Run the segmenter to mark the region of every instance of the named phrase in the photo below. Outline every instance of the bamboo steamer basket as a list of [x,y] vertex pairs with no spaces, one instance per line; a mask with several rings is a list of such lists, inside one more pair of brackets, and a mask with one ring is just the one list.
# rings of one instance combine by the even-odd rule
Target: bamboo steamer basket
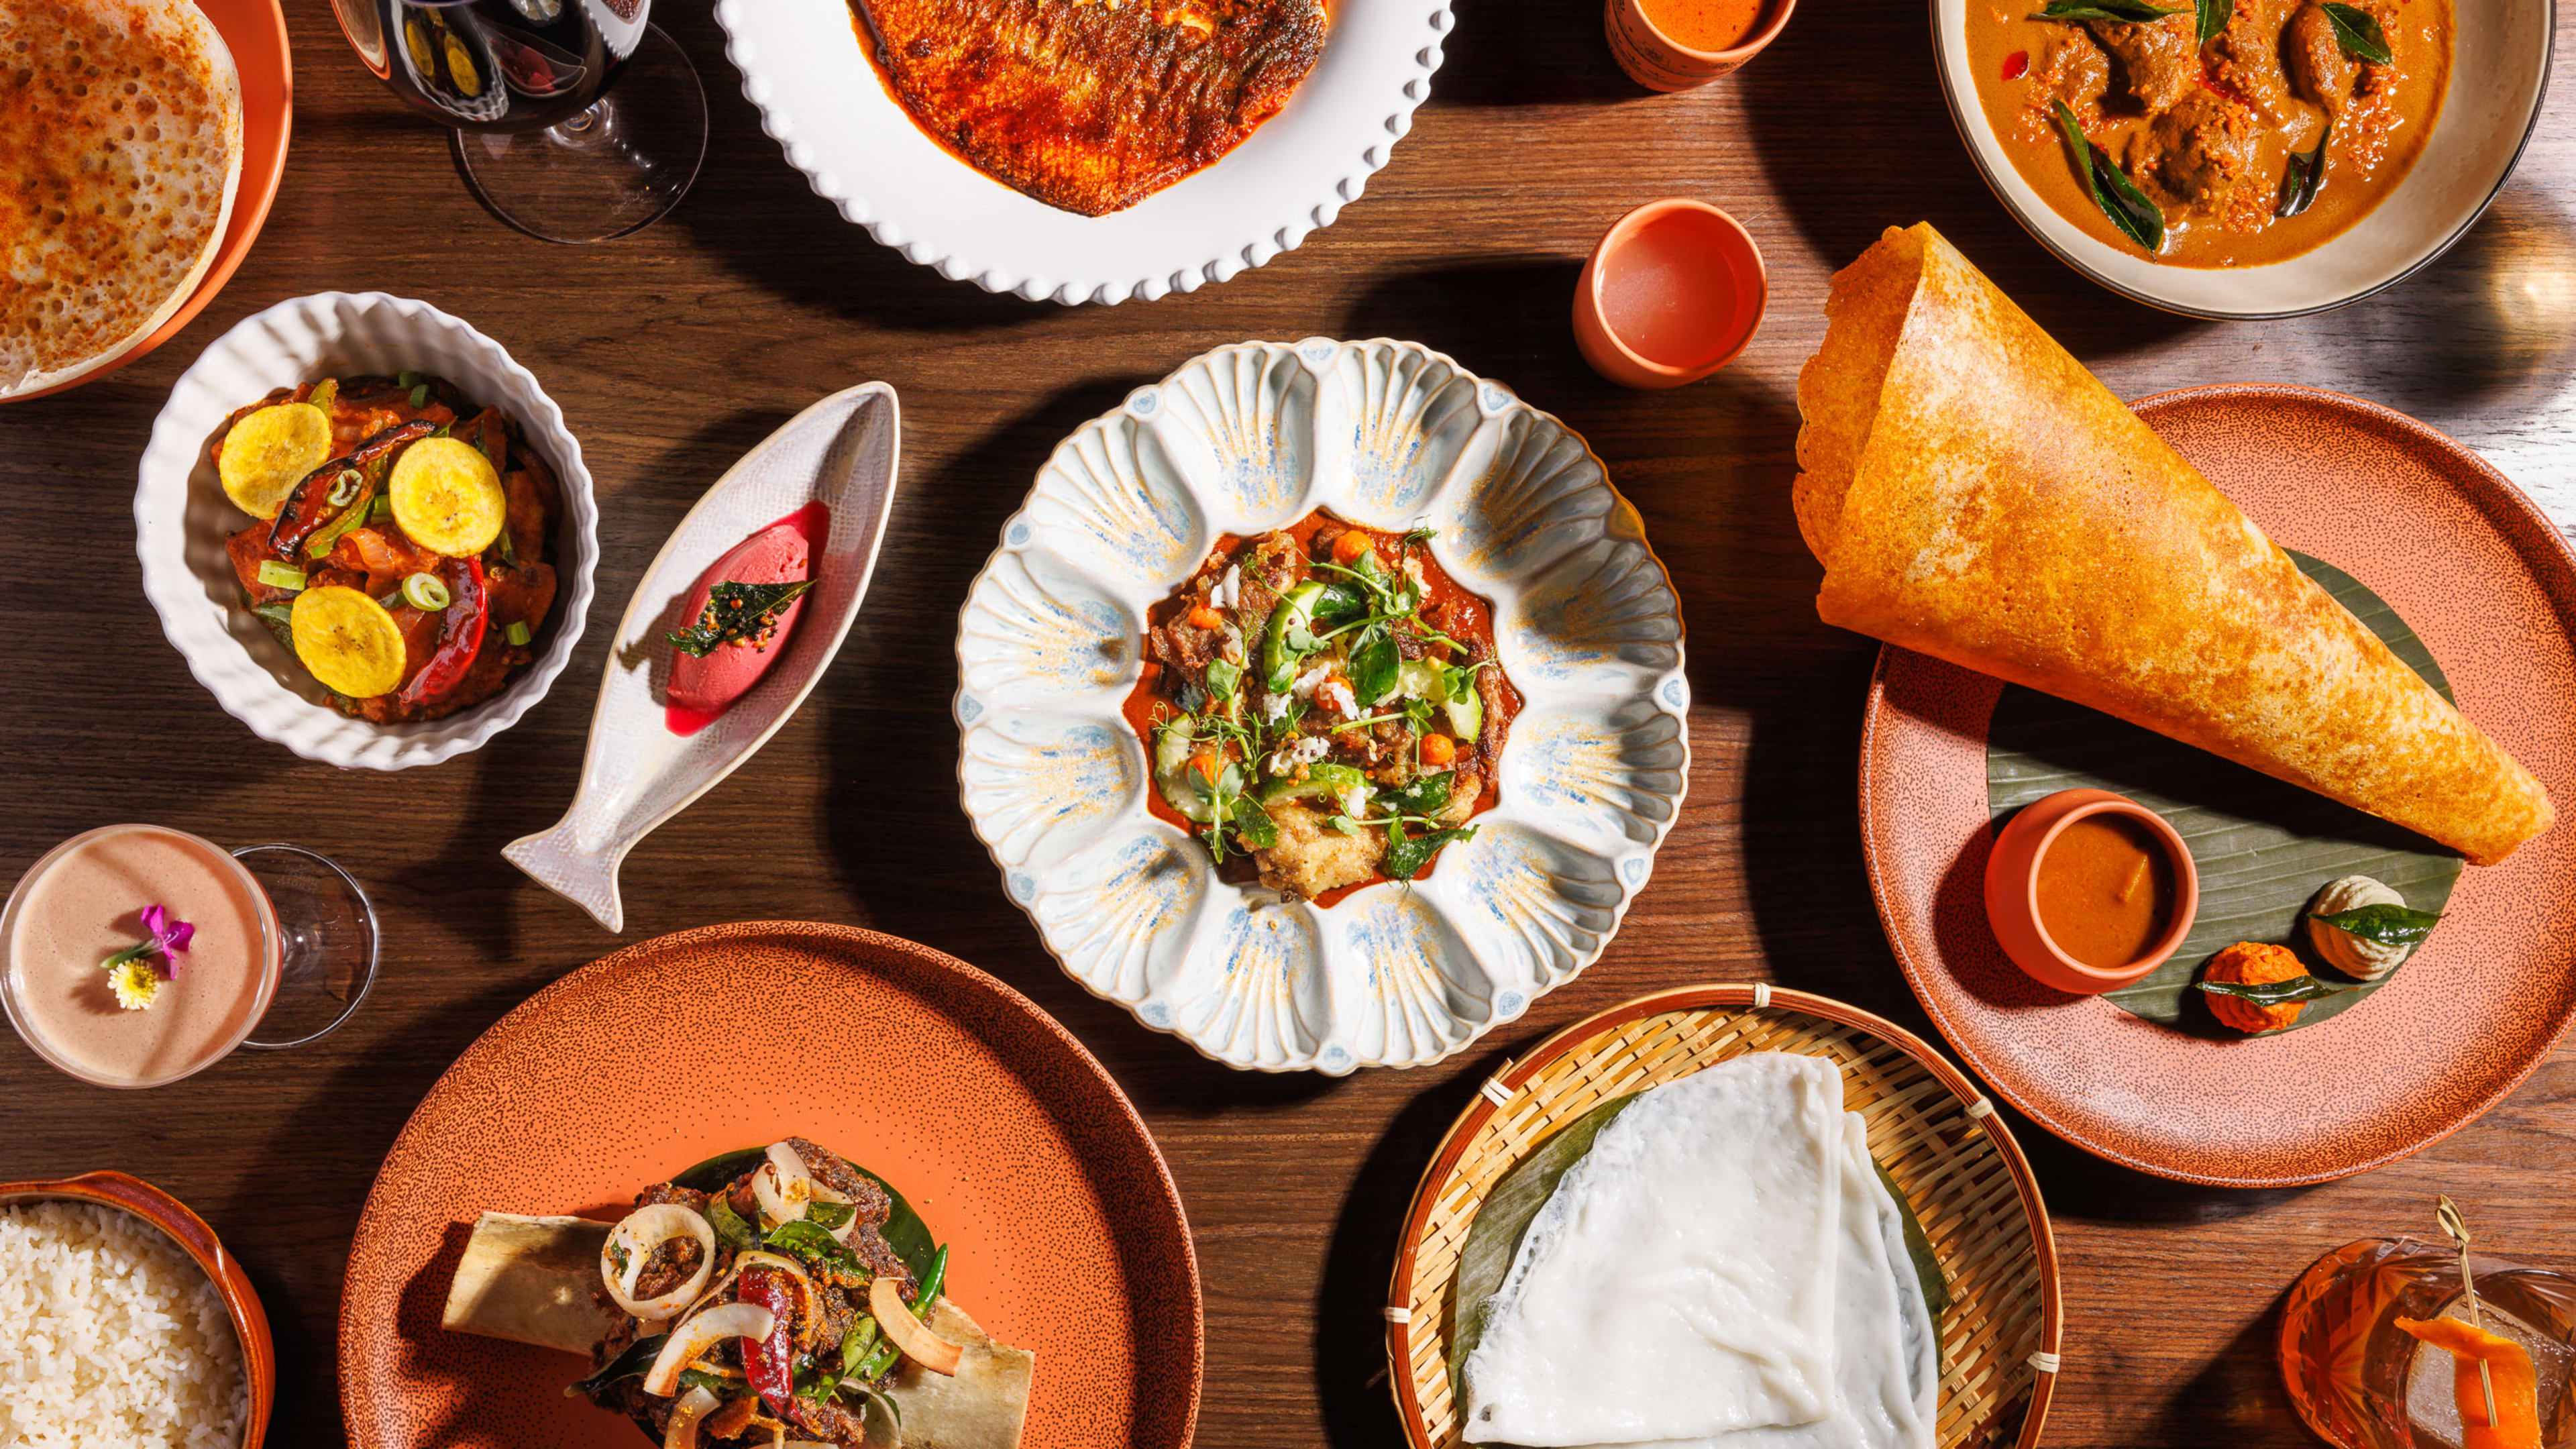
[[2039,1190],[2021,1151],[1977,1084],[1911,1033],[1871,1013],[1807,992],[1754,984],[1683,987],[1643,996],[1568,1026],[1498,1072],[1448,1131],[1412,1200],[1385,1309],[1390,1384],[1413,1449],[1458,1449],[1463,1440],[1448,1362],[1458,1252],[1492,1185],[1541,1141],[1602,1103],[1754,1051],[1786,1051],[1826,1057],[1842,1066],[1846,1108],[1865,1116],[1871,1153],[1902,1188],[1931,1242],[1954,1299],[1939,1325],[1943,1355],[1935,1442],[1944,1449],[2038,1443],[2059,1365],[2061,1314],[2055,1248]]

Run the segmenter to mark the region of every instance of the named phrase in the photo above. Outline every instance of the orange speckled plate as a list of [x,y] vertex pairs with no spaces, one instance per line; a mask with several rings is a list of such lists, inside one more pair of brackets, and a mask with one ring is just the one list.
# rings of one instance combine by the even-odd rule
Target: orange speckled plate
[[[1981,879],[1990,845],[1986,740],[2000,682],[1893,646],[1883,650],[1867,707],[1859,793],[1864,847],[1881,918],[1911,986],[1950,1043],[1998,1092],[2035,1121],[2098,1156],[2167,1178],[2235,1187],[2313,1183],[2369,1170],[2423,1149],[2496,1105],[2545,1058],[2576,1010],[2576,829],[2566,820],[2499,865],[2465,871],[2442,924],[2408,967],[2362,1006],[2300,1031],[2245,1041],[2204,1040],[2138,1018],[2098,998],[2070,997],[2037,985],[2002,955],[1984,916]],[[2192,389],[2149,397],[2135,411],[2281,544],[2326,560],[2363,581],[2415,628],[2450,678],[2462,710],[2530,767],[2565,812],[2576,812],[2576,561],[2552,523],[2500,473],[2434,429],[2378,406],[2320,390],[2261,385]]]
[[560,979],[491,1027],[431,1088],[380,1169],[351,1247],[340,1322],[340,1387],[353,1449],[636,1449],[647,1441],[630,1422],[562,1394],[588,1367],[574,1356],[442,1331],[438,1319],[470,1226],[482,1210],[617,1218],[640,1187],[722,1152],[799,1133],[824,1143],[892,1182],[952,1252],[947,1291],[994,1336],[1037,1353],[1026,1444],[1179,1449],[1190,1440],[1201,1384],[1201,1289],[1184,1212],[1157,1148],[1123,1093],[1077,1041],[1027,999],[975,968],[910,941],[833,925],[758,921],[676,933],[620,951]]

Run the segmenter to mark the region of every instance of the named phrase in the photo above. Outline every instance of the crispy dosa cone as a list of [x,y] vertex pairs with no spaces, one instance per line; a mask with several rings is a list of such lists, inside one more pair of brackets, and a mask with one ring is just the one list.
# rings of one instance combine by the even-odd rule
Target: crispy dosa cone
[[1823,620],[2095,708],[2382,817],[2490,865],[2551,826],[2555,811],[2534,777],[2424,682],[1940,236],[1921,224],[1888,233],[1832,281],[1825,341],[1801,371],[1796,509],[1802,534],[1826,570],[1817,606]]

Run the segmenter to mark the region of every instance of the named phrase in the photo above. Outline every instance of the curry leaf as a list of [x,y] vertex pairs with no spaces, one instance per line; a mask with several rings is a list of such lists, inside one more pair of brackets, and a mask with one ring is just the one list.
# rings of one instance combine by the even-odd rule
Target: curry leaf
[[2311,151],[2291,153],[2284,171],[2275,213],[2284,219],[2302,213],[2314,202],[2321,188],[2325,170],[2327,144],[2331,136],[2332,122],[2329,117]]
[[2311,913],[2311,918],[2361,940],[2384,945],[2416,945],[2424,941],[2441,917],[2439,913],[2420,911],[2397,905],[2378,904],[2333,914]]
[[2234,13],[2235,0],[2197,0],[2196,33],[2198,41],[2205,45],[2225,30]]
[[781,583],[751,584],[729,581],[716,583],[698,620],[690,628],[664,636],[680,651],[694,657],[704,657],[723,645],[739,642],[758,650],[766,647],[775,631],[778,616],[811,587],[811,579]]
[[836,1230],[847,1224],[856,1214],[856,1207],[853,1203],[829,1201],[818,1197],[808,1203],[807,1218],[828,1230]]
[[652,1367],[667,1339],[668,1334],[659,1334],[638,1339],[611,1362],[586,1378],[567,1386],[564,1392],[567,1397],[593,1394],[622,1379],[641,1376]]
[[2285,980],[2256,983],[2204,981],[2196,983],[2199,990],[2209,994],[2235,997],[2263,1006],[2319,1000],[2340,994],[2351,987],[2326,982],[2312,976],[2302,975]]
[[2326,15],[2338,44],[2348,55],[2358,60],[2384,65],[2393,63],[2393,55],[2378,18],[2352,4],[2326,3],[2321,6]]
[[2124,235],[2152,255],[2160,251],[2164,240],[2164,223],[2161,210],[2132,183],[2127,176],[2087,139],[2076,116],[2063,100],[2056,100],[2053,106],[2072,158],[2094,202]]
[[2194,8],[2190,6],[2161,7],[2138,0],[2052,0],[2047,6],[2030,18],[2045,20],[2098,20],[2121,23],[2153,23]]
[[720,1192],[711,1196],[706,1217],[721,1241],[739,1251],[753,1249],[759,1246],[758,1235],[731,1205],[725,1194]]
[[1406,836],[1401,821],[1388,825],[1388,843],[1382,867],[1388,878],[1408,881],[1416,878],[1442,847],[1449,843],[1473,840],[1478,827],[1468,826],[1433,831],[1419,836]]
[[765,1243],[770,1247],[783,1249],[810,1264],[822,1264],[854,1273],[864,1272],[855,1256],[831,1237],[827,1230],[811,1221],[801,1219],[782,1224],[768,1233]]

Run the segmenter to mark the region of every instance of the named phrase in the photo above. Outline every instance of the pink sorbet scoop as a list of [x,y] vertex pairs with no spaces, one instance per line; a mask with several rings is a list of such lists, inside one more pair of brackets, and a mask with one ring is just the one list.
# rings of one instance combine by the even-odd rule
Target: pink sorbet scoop
[[[675,653],[667,690],[668,703],[676,709],[708,717],[724,711],[755,686],[782,653],[806,600],[800,595],[778,615],[776,629],[759,648],[741,641],[723,644],[701,657]],[[697,581],[682,616],[683,626],[693,626],[703,617],[716,585],[725,582],[760,585],[801,581],[810,577],[810,540],[797,519],[768,527],[725,554]]]

